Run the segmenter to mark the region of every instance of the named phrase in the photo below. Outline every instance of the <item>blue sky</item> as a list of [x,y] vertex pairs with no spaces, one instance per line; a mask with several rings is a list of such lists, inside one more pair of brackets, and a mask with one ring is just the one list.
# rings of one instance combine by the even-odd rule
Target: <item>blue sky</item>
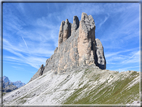
[[104,51],[107,63],[107,70],[122,71],[132,70],[139,71],[139,54],[140,56],[139,45],[139,3],[3,3],[3,75],[8,76],[11,81],[15,81],[20,80],[26,84],[37,71],[41,65],[41,64],[45,64],[46,60],[52,55],[55,49],[58,45],[58,38],[60,25],[62,21],[68,19],[72,24],[73,20],[73,16],[77,15],[80,21],[82,12],[86,13],[93,16],[96,26],[96,30],[95,34],[96,38],[100,39],[104,47]]

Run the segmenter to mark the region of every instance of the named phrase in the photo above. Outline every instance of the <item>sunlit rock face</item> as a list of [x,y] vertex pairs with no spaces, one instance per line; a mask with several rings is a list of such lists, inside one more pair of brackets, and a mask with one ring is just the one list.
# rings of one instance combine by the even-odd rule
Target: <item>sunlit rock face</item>
[[44,68],[42,70],[42,74],[41,71],[41,67],[38,71],[32,78],[31,80],[32,80],[40,76],[46,72],[50,70],[53,70],[53,72],[58,73],[64,73],[71,69],[78,67],[78,66],[91,65],[93,64],[101,69],[106,69],[106,62],[105,58],[102,44],[99,39],[95,39],[95,23],[93,17],[90,15],[85,14],[87,13],[82,13],[81,19],[80,22],[77,16],[74,16],[73,19],[73,23],[70,23],[68,19],[65,20],[67,21],[62,21],[61,24],[59,32],[58,45],[58,46],[55,50],[53,55],[48,59],[46,60],[46,64]]
[[78,44],[79,60],[79,65],[91,64],[95,64],[95,48],[96,50],[95,45],[95,24],[93,19],[91,15],[88,16],[86,13],[82,13],[82,15],[79,28],[79,33]]
[[58,47],[59,47],[61,43],[65,41],[70,37],[71,33],[71,22],[70,24],[67,18],[66,21],[62,21],[60,28],[59,34]]

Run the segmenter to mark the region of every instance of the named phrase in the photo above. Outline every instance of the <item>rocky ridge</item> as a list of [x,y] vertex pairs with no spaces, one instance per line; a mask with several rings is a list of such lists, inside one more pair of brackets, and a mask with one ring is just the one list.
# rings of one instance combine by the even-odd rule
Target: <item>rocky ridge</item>
[[0,84],[3,83],[3,88],[2,92],[10,92],[23,86],[24,85],[26,84],[21,82],[22,81],[11,82],[8,77],[4,76],[3,77],[3,82],[2,80],[1,82],[2,78],[0,80]]
[[18,88],[19,87],[17,87],[10,81],[8,77],[4,76],[3,77],[3,82],[1,77],[0,84],[2,83],[3,85],[2,92],[10,92]]
[[19,88],[25,85],[25,83],[23,83],[20,81],[15,81],[17,82],[12,82],[15,86]]
[[[71,70],[64,74],[56,74],[51,70],[42,75],[20,88],[4,95],[3,100],[5,102],[3,102],[5,106],[24,105],[34,105],[39,106],[44,105],[48,106],[52,105],[69,104],[100,104],[99,106],[105,106],[101,104],[110,104],[111,107],[112,105],[111,104],[115,104],[123,106],[130,104],[132,104],[135,100],[140,102],[139,83],[140,76],[139,78],[139,72],[133,71],[128,71],[122,72],[120,73],[116,71],[102,70],[97,67],[98,66],[92,65],[83,65],[85,66],[75,68]],[[140,105],[140,103],[139,104],[135,104],[136,106]],[[89,106],[85,105],[83,105],[87,107]]]
[[92,64],[99,67],[101,69],[106,69],[106,62],[104,54],[103,47],[99,39],[95,39],[95,23],[93,18],[90,14],[89,17],[86,13],[82,13],[82,16],[80,22],[79,21],[78,17],[76,16],[73,17],[73,23],[70,23],[67,18],[66,21],[62,21],[61,24],[59,32],[58,46],[55,50],[53,55],[48,59],[46,60],[46,64],[45,66],[41,65],[41,66],[37,72],[31,79],[30,81],[31,81],[45,73],[50,70],[53,70],[54,73],[62,74],[73,68],[75,68],[79,66],[88,65],[92,65]]

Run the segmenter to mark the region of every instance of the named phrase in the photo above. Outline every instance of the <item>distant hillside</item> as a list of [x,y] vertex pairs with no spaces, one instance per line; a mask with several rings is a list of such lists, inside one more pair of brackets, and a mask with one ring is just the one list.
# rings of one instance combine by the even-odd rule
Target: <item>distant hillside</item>
[[17,87],[20,88],[20,87],[25,85],[26,84],[21,82],[21,81],[17,81],[12,83]]
[[6,92],[10,92],[16,89],[17,89],[22,86],[26,84],[21,82],[22,81],[11,82],[8,77],[4,76],[3,77],[3,90],[1,91]]

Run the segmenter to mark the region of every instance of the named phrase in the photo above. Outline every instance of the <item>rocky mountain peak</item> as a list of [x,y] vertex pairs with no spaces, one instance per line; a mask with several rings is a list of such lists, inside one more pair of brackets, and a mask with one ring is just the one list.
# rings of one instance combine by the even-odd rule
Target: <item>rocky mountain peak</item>
[[69,22],[67,18],[65,22],[67,24],[69,24]]
[[77,16],[74,16],[73,19],[72,29],[72,33],[76,31],[78,29],[79,25],[79,20]]
[[65,41],[70,37],[71,33],[71,22],[70,24],[67,18],[66,21],[62,21],[60,28],[59,34],[58,47],[59,47],[61,43]]
[[[24,85],[26,84],[21,82],[22,81],[11,82],[8,77],[4,76],[3,77],[3,90],[1,91],[6,92],[10,92]],[[2,83],[2,78],[1,76],[0,83]]]
[[3,76],[3,82],[8,83],[6,82],[10,82],[9,78],[5,76]]
[[[95,30],[95,23],[94,23],[94,20],[93,17],[91,15],[88,16],[86,13],[82,13],[82,17],[81,17],[81,25],[82,25],[82,27],[84,29],[84,31],[86,31],[87,34],[87,31],[90,31],[92,29]],[[86,30],[88,30],[86,31]]]
[[90,15],[85,14],[87,13],[82,13],[80,23],[78,17],[76,16],[73,17],[73,23],[70,23],[68,19],[65,19],[67,20],[61,22],[59,33],[58,46],[55,50],[53,55],[48,59],[47,58],[45,67],[41,66],[37,72],[32,78],[31,80],[32,80],[42,75],[48,71],[51,70],[53,70],[53,72],[61,74],[69,71],[74,68],[79,67],[77,66],[91,65],[93,65],[92,64],[101,69],[106,69],[106,62],[104,54],[103,47],[99,39],[95,39],[95,23],[93,17]]

